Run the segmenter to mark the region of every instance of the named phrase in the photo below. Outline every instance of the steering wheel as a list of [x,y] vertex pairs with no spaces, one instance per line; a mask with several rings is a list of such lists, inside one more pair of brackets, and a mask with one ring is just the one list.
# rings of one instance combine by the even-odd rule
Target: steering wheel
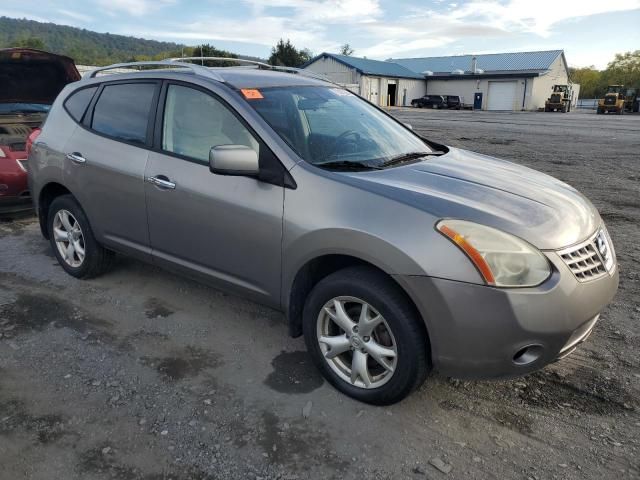
[[361,137],[359,133],[353,130],[346,130],[339,135],[336,139],[332,149],[330,153],[327,158],[331,158],[335,156],[340,146],[348,137],[353,136],[355,141],[358,142],[360,141]]

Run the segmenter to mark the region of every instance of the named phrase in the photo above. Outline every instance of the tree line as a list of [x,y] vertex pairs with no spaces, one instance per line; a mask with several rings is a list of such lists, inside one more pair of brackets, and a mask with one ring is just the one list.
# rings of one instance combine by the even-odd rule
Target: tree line
[[[120,62],[157,60],[178,57],[209,56],[266,61],[273,65],[299,67],[312,58],[314,54],[307,48],[296,48],[289,40],[280,39],[272,49],[268,60],[255,57],[243,56],[217,48],[209,44],[190,46],[169,42],[163,42],[107,33],[100,33],[78,28],[24,19],[17,19],[1,16],[0,21],[0,48],[19,47],[29,47],[69,56],[78,64],[102,66]],[[350,55],[355,51],[346,43],[341,48],[341,54]],[[206,65],[211,66],[226,65],[226,62],[202,62]]]
[[623,85],[629,88],[635,88],[640,95],[640,50],[629,52],[616,54],[605,70],[597,70],[594,66],[582,68],[570,68],[569,75],[571,81],[580,84],[580,98],[602,98],[606,91],[608,85]]

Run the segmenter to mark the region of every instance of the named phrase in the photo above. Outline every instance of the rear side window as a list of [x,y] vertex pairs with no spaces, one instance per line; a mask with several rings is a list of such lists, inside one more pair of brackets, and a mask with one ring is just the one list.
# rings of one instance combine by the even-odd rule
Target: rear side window
[[81,122],[85,112],[93,96],[97,89],[97,85],[96,87],[85,88],[74,92],[67,99],[64,104],[65,108],[74,120]]
[[105,86],[95,106],[92,122],[92,129],[98,132],[123,141],[142,144],[146,144],[147,131],[152,103],[157,84],[149,83],[133,83],[131,84],[117,84]]

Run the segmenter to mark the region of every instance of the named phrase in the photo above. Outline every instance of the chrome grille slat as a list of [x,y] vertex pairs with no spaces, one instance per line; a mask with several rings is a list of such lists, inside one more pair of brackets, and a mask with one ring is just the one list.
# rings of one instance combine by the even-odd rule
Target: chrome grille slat
[[598,230],[591,238],[581,244],[573,246],[558,252],[564,262],[578,280],[583,282],[599,278],[607,273],[607,269],[605,266],[605,258],[609,253],[607,244],[603,250],[599,250],[597,242],[598,238],[604,238],[604,234],[603,230]]

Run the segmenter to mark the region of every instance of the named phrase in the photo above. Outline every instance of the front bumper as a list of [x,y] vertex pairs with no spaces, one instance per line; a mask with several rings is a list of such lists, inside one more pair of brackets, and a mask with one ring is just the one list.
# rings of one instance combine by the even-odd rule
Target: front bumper
[[[568,354],[591,333],[600,313],[614,296],[618,285],[618,270],[616,265],[612,272],[589,282],[578,282],[572,273],[556,253],[546,253],[554,267],[552,275],[545,283],[537,287],[504,289],[423,276],[395,276],[396,280],[404,287],[416,304],[425,322],[429,334],[434,368],[442,374],[459,378],[498,378],[519,376],[538,369]],[[530,348],[529,354],[523,357],[522,352]]]

